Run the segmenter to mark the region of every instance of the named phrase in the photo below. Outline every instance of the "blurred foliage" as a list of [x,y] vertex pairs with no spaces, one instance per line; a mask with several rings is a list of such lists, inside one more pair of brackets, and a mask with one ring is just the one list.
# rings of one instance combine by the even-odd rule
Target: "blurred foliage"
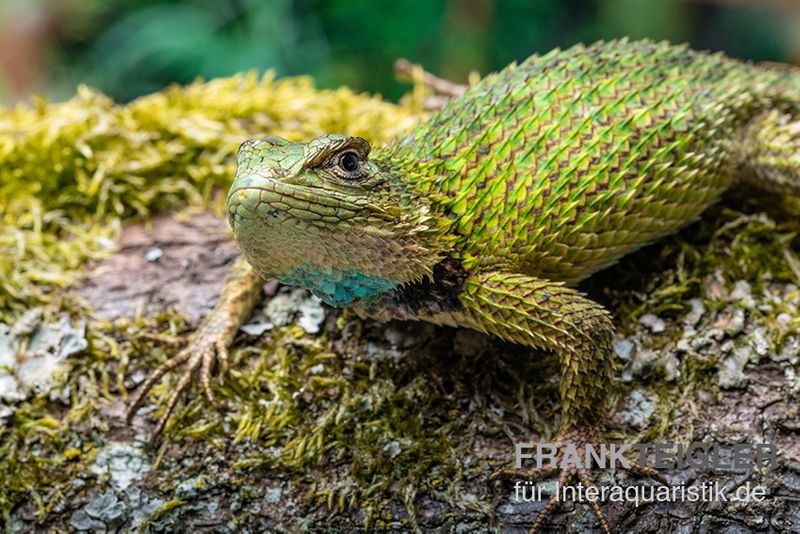
[[0,11],[0,28],[16,25],[20,12],[30,13],[36,5],[49,16],[49,51],[42,60],[40,89],[60,99],[70,97],[79,83],[88,83],[122,102],[159,89],[172,82],[187,83],[199,76],[207,79],[252,69],[273,69],[280,75],[311,74],[321,87],[331,88],[343,85],[397,99],[406,89],[394,80],[391,64],[399,57],[406,57],[447,78],[463,82],[472,70],[484,73],[534,53],[582,42],[625,36],[687,41],[697,48],[723,50],[736,57],[757,60],[788,61],[800,57],[800,10],[780,10],[777,2],[752,1],[724,2],[677,0],[406,0],[377,1],[283,0],[28,0],[5,0],[9,5]]

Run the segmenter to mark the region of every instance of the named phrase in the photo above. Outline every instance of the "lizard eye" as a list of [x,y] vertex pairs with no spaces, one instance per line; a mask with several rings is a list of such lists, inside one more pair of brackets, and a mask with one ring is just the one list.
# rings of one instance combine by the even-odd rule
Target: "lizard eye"
[[340,156],[339,161],[339,167],[344,171],[350,174],[358,172],[360,167],[359,160],[357,154],[353,151],[346,151]]

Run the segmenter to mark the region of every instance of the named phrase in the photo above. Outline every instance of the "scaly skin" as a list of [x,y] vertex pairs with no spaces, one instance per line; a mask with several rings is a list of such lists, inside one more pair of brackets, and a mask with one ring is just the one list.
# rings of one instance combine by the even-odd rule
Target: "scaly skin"
[[[668,44],[622,40],[553,51],[489,75],[404,137],[373,150],[365,140],[330,134],[302,144],[273,137],[244,143],[240,149],[238,173],[228,196],[229,221],[245,257],[258,275],[305,287],[333,306],[350,306],[363,315],[381,318],[415,319],[476,329],[522,344],[555,352],[561,361],[561,440],[583,444],[600,439],[608,392],[613,379],[612,320],[606,310],[570,287],[630,252],[687,224],[731,186],[743,180],[783,192],[800,192],[800,75],[789,70],[762,68]],[[561,472],[562,483],[574,476],[588,482],[586,471],[566,469]],[[551,501],[533,524],[536,530],[556,504]],[[604,531],[611,530],[598,505],[593,506]]]

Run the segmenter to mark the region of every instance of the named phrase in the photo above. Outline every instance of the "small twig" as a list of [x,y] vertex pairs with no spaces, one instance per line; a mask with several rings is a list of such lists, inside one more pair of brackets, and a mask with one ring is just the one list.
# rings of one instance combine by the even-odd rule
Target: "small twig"
[[413,64],[404,58],[401,58],[395,61],[394,68],[395,74],[398,79],[410,81],[414,81],[418,80],[439,94],[451,97],[458,97],[464,94],[468,87],[467,85],[458,84],[438,77],[424,70],[421,66]]
[[771,69],[788,71],[793,72],[800,72],[800,66],[788,63],[779,62],[771,61],[765,61],[756,63],[757,66]]

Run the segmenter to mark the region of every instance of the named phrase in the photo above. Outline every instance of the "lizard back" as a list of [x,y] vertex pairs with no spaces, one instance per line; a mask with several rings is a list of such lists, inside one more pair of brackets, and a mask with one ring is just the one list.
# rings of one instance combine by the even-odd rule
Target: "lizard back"
[[403,138],[375,151],[372,158],[403,179],[416,194],[430,199],[432,211],[445,217],[444,232],[453,242],[453,254],[469,268],[501,265],[519,272],[574,283],[650,241],[674,231],[697,216],[737,179],[739,143],[747,124],[766,109],[777,108],[796,114],[800,105],[800,77],[793,73],[759,68],[715,54],[695,52],[686,47],[643,41],[622,40],[553,51],[488,76]]

